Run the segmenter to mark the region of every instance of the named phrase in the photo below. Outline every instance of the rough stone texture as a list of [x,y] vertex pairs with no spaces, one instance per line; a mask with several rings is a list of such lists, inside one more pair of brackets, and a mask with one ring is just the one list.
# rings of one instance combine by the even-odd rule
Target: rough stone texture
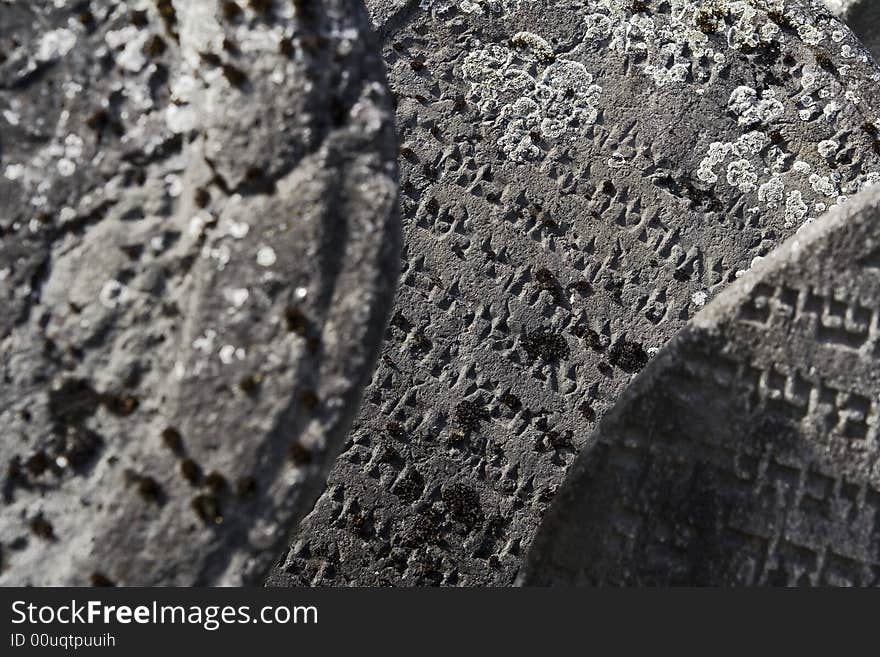
[[791,239],[706,308],[653,360],[601,422],[591,446],[579,456],[536,538],[521,577],[525,584],[689,585],[880,585],[880,253],[880,187],[875,185]]
[[261,582],[296,522],[309,511],[346,433],[377,356],[399,268],[395,138],[389,92],[368,17],[359,0],[240,1],[30,2],[0,2],[0,291],[5,309],[0,320],[0,443],[3,451],[0,584],[228,584]]
[[876,59],[880,59],[880,4],[875,0],[825,0],[826,4],[832,12],[846,22]]
[[848,30],[813,2],[474,0],[407,2],[377,0],[368,4],[385,40],[384,55],[398,106],[406,263],[388,338],[353,432],[315,509],[270,580],[272,584],[506,585],[513,581],[539,522],[593,424],[646,361],[706,302],[803,224],[880,175],[880,71]]

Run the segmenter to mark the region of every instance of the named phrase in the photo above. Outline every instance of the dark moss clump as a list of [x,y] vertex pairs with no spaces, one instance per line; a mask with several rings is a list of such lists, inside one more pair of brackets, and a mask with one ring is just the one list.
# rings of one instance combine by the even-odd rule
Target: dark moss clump
[[777,11],[769,11],[767,15],[769,19],[782,28],[792,28],[792,24],[789,18],[785,14],[784,12]]
[[180,465],[181,474],[188,482],[194,485],[198,484],[202,476],[202,472],[200,467],[193,459],[184,459]]
[[299,442],[294,442],[289,447],[287,451],[288,458],[295,466],[303,466],[312,462],[312,455],[310,450]]
[[197,207],[204,209],[210,204],[211,198],[210,192],[206,189],[201,187],[196,190],[194,196],[194,201]]
[[474,401],[468,400],[464,400],[457,405],[455,409],[455,416],[459,426],[463,429],[468,432],[478,429],[481,421],[488,419],[489,415],[488,411],[481,405]]
[[221,524],[223,521],[220,502],[216,495],[206,494],[197,496],[192,500],[191,505],[197,516],[206,524]]
[[[92,11],[87,7],[81,9],[77,15],[77,20],[90,32],[95,28],[95,17]],[[0,64],[2,64],[2,54],[0,54]]]
[[210,67],[215,68],[219,67],[223,64],[221,57],[215,53],[205,51],[201,51],[199,54],[200,58],[204,64]]
[[307,335],[309,329],[310,323],[308,319],[301,310],[296,307],[291,306],[286,309],[284,315],[287,330],[303,337]]
[[451,430],[448,435],[446,441],[446,445],[452,448],[461,449],[467,443],[468,433],[463,429],[458,427]]
[[468,527],[473,527],[482,519],[483,515],[479,496],[476,490],[462,484],[453,484],[442,491],[441,498],[451,519]]
[[130,20],[133,25],[138,28],[142,29],[148,26],[149,22],[149,17],[147,12],[142,10],[133,10],[130,14]]
[[249,7],[257,13],[264,14],[269,12],[272,8],[273,0],[248,0]]
[[540,436],[535,439],[534,446],[534,450],[538,452],[547,452],[553,450],[557,450],[573,447],[572,441],[573,435],[571,431],[567,431],[561,434],[555,430],[547,430]]
[[546,268],[540,268],[535,273],[535,279],[539,289],[547,291],[553,296],[555,302],[559,303],[563,297],[563,291],[556,277]]
[[56,537],[54,533],[54,529],[51,523],[44,517],[42,513],[40,513],[30,520],[29,525],[30,531],[36,536],[47,541],[55,541]]
[[248,81],[247,75],[241,70],[229,63],[222,64],[223,75],[232,86],[238,88],[244,87]]
[[409,503],[415,502],[421,495],[425,486],[425,482],[423,477],[416,469],[410,469],[403,473],[391,488],[391,492],[404,502]]
[[569,348],[564,336],[555,333],[549,330],[542,329],[531,333],[524,333],[522,339],[522,345],[527,354],[533,359],[541,358],[545,361],[550,362],[555,362],[569,357]]
[[425,58],[420,55],[416,55],[411,58],[410,63],[410,67],[413,71],[417,72],[423,70],[425,67]]
[[227,21],[232,21],[236,20],[242,16],[243,12],[240,6],[232,0],[224,0],[221,5],[221,11],[223,18]]
[[99,572],[94,572],[90,577],[90,581],[92,586],[97,588],[110,587],[115,587],[115,583],[106,576]]
[[165,497],[164,492],[160,484],[152,477],[139,474],[128,468],[124,473],[127,485],[135,485],[138,493],[144,500],[161,505],[165,503]]
[[830,56],[824,50],[814,49],[814,56],[817,64],[824,70],[837,77],[838,72],[836,67]]
[[211,489],[216,494],[218,494],[225,490],[228,485],[224,476],[218,472],[213,471],[205,477],[204,485]]
[[263,375],[260,373],[253,373],[255,374],[248,375],[242,378],[239,382],[239,387],[245,394],[252,395],[257,393],[263,381]]
[[172,0],[155,0],[155,4],[168,32],[176,42],[180,40],[176,29],[177,21],[176,12]]
[[613,345],[609,353],[609,361],[611,365],[619,367],[625,371],[631,373],[641,370],[648,362],[648,356],[641,344],[625,340],[620,340]]
[[151,58],[161,56],[166,51],[167,46],[164,40],[158,35],[154,35],[146,41],[143,48],[143,52],[146,56]]
[[724,25],[724,13],[717,8],[709,6],[704,6],[699,9],[695,16],[695,20],[697,28],[704,33],[709,34],[717,32]]
[[179,431],[173,427],[168,427],[162,431],[161,437],[163,444],[175,454],[179,455],[184,452],[183,440]]
[[584,280],[578,280],[568,285],[568,288],[584,296],[591,296],[594,292],[592,285],[588,281]]
[[280,40],[279,45],[279,53],[286,57],[292,57],[295,53],[295,48],[292,39],[288,37],[285,37]]
[[133,396],[126,394],[115,395],[111,394],[107,394],[102,396],[102,403],[107,410],[112,414],[121,417],[127,417],[136,411],[139,406],[139,401]]
[[409,531],[402,538],[402,546],[411,549],[417,549],[430,544],[441,544],[444,539],[442,530],[444,522],[442,515],[436,510],[432,508],[428,508],[417,515]]

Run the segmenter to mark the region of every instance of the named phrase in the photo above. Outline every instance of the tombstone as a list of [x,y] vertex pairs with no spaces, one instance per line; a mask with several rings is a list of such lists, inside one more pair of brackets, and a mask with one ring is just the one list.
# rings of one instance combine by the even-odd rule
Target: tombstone
[[399,269],[396,153],[390,98],[366,11],[356,0],[315,3],[180,1],[85,3],[0,3],[0,294],[5,308],[0,321],[0,444],[3,452],[0,585],[210,585],[261,583],[290,530],[313,505],[350,424],[377,356]]
[[525,584],[692,585],[876,585],[880,582],[879,529],[880,477],[876,468],[880,425],[880,381],[877,376],[880,339],[880,187],[874,186],[805,229],[717,298],[659,353],[600,423],[590,447],[579,456],[535,540],[522,575]]
[[694,2],[682,0],[566,2],[543,0],[376,0],[367,4],[384,42],[384,56],[397,105],[406,260],[391,327],[353,430],[321,496],[268,582],[281,585],[506,585],[513,582],[536,530],[572,462],[600,419],[639,370],[711,299],[805,224],[880,176],[880,70],[847,28],[816,2]]

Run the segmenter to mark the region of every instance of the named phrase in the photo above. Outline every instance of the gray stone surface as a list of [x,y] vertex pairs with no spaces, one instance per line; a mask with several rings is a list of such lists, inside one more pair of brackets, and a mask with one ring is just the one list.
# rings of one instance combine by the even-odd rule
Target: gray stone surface
[[525,584],[692,585],[880,585],[880,317],[880,186],[874,186],[801,231],[703,310],[648,366],[600,423],[591,445],[578,458],[536,538],[521,577]]
[[0,442],[3,460],[0,518],[1,584],[232,584],[261,582],[295,523],[310,509],[345,436],[378,353],[399,268],[395,134],[385,74],[364,6],[357,0],[238,1],[27,2],[0,2],[0,299]]
[[804,223],[880,176],[880,71],[847,29],[816,2],[477,0],[406,2],[376,0],[368,5],[385,41],[384,54],[397,103],[406,260],[389,336],[353,431],[315,508],[270,580],[272,584],[504,585],[512,582],[541,519],[568,467],[600,417],[639,369],[709,300]]
[[826,4],[832,12],[846,22],[876,59],[880,59],[880,4],[875,0],[825,0]]

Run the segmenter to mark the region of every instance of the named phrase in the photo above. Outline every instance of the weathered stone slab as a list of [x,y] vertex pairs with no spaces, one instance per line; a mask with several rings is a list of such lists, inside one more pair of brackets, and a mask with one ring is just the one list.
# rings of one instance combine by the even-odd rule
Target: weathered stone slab
[[876,185],[806,228],[710,304],[653,360],[600,423],[591,446],[579,456],[535,540],[522,577],[525,584],[702,585],[877,585],[880,581],[880,471],[877,466],[880,411],[880,189]]
[[369,2],[385,42],[384,56],[398,104],[406,262],[389,336],[354,429],[323,494],[270,583],[495,585],[512,583],[540,521],[567,469],[599,418],[641,368],[703,305],[800,227],[880,176],[880,71],[849,31],[816,2],[763,2],[471,0],[397,3]]
[[2,584],[234,584],[261,582],[293,525],[310,509],[345,436],[376,358],[399,269],[395,135],[383,68],[364,7],[358,0],[93,2],[0,3],[0,291],[5,311],[0,318],[0,442],[3,454],[1,528]]

